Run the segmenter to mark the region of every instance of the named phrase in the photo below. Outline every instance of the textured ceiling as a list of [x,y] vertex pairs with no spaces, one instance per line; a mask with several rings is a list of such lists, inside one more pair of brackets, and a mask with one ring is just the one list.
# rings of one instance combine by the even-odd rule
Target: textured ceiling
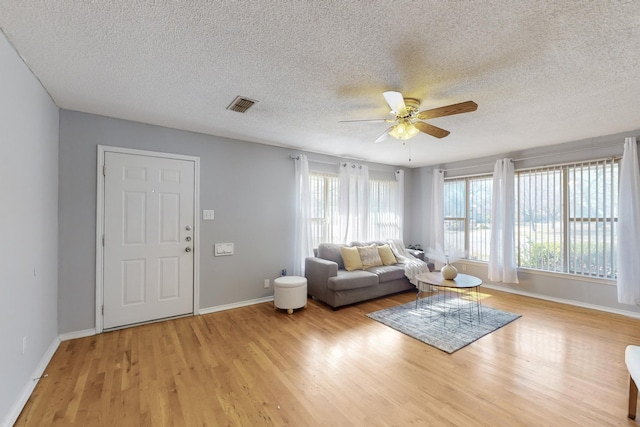
[[[389,164],[416,167],[619,133],[640,128],[640,1],[434,1],[345,1],[232,1],[136,1],[0,0],[0,27],[60,107],[69,109],[250,141]],[[422,100],[421,110],[473,99],[479,106],[476,112],[429,120],[431,124],[450,130],[451,135],[441,140],[422,134],[402,145],[399,141],[372,143],[389,126],[383,123],[337,123],[341,120],[386,118],[389,112],[381,92],[392,89]],[[245,114],[225,110],[238,94],[260,101]]]

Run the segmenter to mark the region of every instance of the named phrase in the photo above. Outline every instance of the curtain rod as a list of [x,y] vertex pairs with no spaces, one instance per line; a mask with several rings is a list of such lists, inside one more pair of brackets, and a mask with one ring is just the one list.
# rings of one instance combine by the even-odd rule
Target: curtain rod
[[[343,161],[333,162],[320,160],[308,159],[309,162],[319,163],[323,164],[336,165],[339,167],[342,166],[346,166],[347,162],[353,164],[353,168],[358,167],[363,168],[361,167],[365,166],[359,163],[353,163],[354,162],[358,162],[355,160],[351,160],[347,159],[347,161],[348,162]],[[289,155],[289,158],[294,160],[298,160],[300,159],[300,155]]]
[[[579,152],[593,150],[594,147],[588,147],[590,148],[585,148],[568,151],[556,153],[539,155],[540,156],[533,156],[520,158],[516,159],[512,159],[513,162],[517,162],[521,161],[537,159]],[[455,171],[467,169],[478,168],[488,166],[493,166],[496,162],[490,163],[470,166],[454,168],[446,169],[442,169],[443,172]],[[606,148],[616,146],[620,144],[620,143],[604,145],[595,148]]]
[[[338,165],[342,162],[334,162],[324,161],[320,160],[308,159],[309,162],[319,163],[333,165]],[[294,160],[298,160],[300,159],[300,155],[289,155],[289,158]]]

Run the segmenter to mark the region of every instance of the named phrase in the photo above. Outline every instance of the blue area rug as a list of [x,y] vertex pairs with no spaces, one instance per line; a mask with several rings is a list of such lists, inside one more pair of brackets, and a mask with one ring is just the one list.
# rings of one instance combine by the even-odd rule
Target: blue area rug
[[416,303],[412,302],[367,314],[370,318],[450,354],[466,346],[484,336],[504,326],[522,316],[520,315],[484,306],[482,306],[479,317],[475,302],[471,307],[468,300],[455,298],[446,302],[446,307],[438,296],[430,296],[419,301],[416,309]]

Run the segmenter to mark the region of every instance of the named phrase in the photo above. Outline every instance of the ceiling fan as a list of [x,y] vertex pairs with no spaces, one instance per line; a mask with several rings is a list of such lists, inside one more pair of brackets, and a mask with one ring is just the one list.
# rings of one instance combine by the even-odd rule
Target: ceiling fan
[[468,101],[464,102],[422,111],[419,111],[420,101],[414,98],[405,98],[400,92],[394,91],[387,91],[382,94],[391,109],[392,119],[357,120],[341,121],[342,122],[375,122],[396,123],[387,130],[374,141],[377,143],[385,140],[390,136],[399,140],[405,141],[415,136],[420,132],[425,133],[437,138],[442,138],[447,136],[450,132],[422,121],[423,120],[458,114],[475,111],[478,105],[472,101]]

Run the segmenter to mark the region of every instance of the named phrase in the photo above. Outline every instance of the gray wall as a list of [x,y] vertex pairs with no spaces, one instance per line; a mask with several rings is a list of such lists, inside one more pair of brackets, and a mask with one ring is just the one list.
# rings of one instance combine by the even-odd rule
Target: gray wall
[[411,170],[411,187],[407,193],[408,197],[411,201],[409,208],[411,215],[411,221],[412,239],[405,239],[405,243],[409,240],[415,244],[420,244],[425,250],[431,237],[429,227],[431,203],[432,181],[431,176],[432,168],[418,168]]
[[[59,333],[69,333],[95,328],[95,230],[97,145],[104,145],[199,156],[201,161],[200,190],[201,209],[214,209],[215,221],[200,221],[200,308],[211,308],[272,296],[272,288],[263,289],[264,279],[277,277],[284,267],[291,273],[293,266],[294,165],[289,156],[297,151],[194,133],[71,111],[61,110],[60,115],[60,210],[59,231],[60,235],[59,258]],[[234,256],[213,257],[213,245],[221,242],[234,242]],[[313,166],[316,160],[326,168],[337,168],[338,158],[307,153]],[[374,175],[393,176],[394,167],[368,163]],[[411,233],[408,225],[404,233]],[[408,182],[407,191],[412,187]]]
[[[57,345],[57,251],[58,119],[58,109],[40,84],[10,45],[4,35],[0,33],[0,192],[2,219],[0,226],[0,338],[2,343],[0,353],[0,425],[12,423],[34,384],[32,377],[38,369],[43,356]],[[23,355],[23,337],[27,337],[27,347]]]
[[[635,130],[625,133],[516,152],[506,152],[502,155],[423,168],[414,171],[415,180],[414,187],[415,204],[412,211],[428,222],[429,211],[428,206],[431,196],[432,170],[438,168],[447,170],[445,177],[461,176],[488,173],[492,173],[495,160],[502,158],[524,159],[515,162],[516,169],[521,169],[540,166],[598,159],[623,155],[624,137],[640,135],[640,130]],[[547,273],[524,269],[520,269],[518,273],[520,284],[493,284],[497,287],[517,293],[538,296],[549,300],[572,301],[575,305],[596,306],[615,312],[620,312],[634,316],[640,315],[640,307],[621,304],[617,302],[617,290],[615,281],[584,278],[572,275]],[[478,262],[457,263],[459,270],[466,269],[465,273],[480,276],[489,286],[487,264]],[[415,231],[424,238],[424,243],[429,242],[430,232],[425,228],[414,227]],[[417,190],[421,187],[425,187],[424,191]]]

